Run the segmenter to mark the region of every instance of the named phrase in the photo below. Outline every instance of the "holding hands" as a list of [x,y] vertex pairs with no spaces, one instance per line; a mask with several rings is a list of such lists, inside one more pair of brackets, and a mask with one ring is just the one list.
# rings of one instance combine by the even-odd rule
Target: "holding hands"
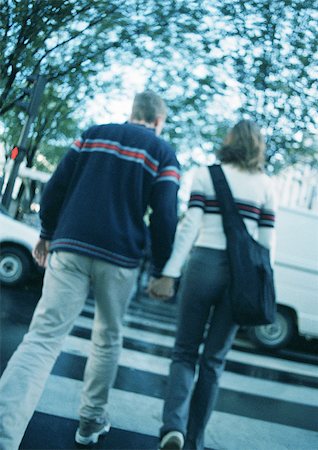
[[150,278],[148,286],[148,294],[149,294],[151,298],[157,299],[166,300],[170,298],[174,295],[174,285],[175,279],[170,277],[164,276],[160,277],[162,278]]

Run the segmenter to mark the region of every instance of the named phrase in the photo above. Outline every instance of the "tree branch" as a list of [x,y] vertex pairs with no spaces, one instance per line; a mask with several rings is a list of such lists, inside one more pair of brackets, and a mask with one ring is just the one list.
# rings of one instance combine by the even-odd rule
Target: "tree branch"
[[[62,47],[86,32],[86,31],[104,20],[106,14],[102,15],[97,18],[93,20],[82,30],[75,33],[67,39],[57,44],[53,47],[46,51],[45,53],[36,64],[36,67],[39,67],[41,63],[50,53],[54,52],[57,48]],[[116,6],[111,13],[115,12],[119,7],[120,6]]]
[[[48,82],[49,82],[58,78],[61,78],[66,75],[70,72],[70,70],[78,68],[82,63],[82,61],[76,61],[69,65],[65,70],[56,72],[56,73],[51,76],[48,76]],[[116,48],[120,46],[120,44],[117,40],[117,42],[113,42],[111,43],[106,47],[104,49],[105,52],[111,48]],[[99,54],[100,54],[100,48],[96,51],[91,53],[91,55],[86,57],[86,61],[93,58]]]

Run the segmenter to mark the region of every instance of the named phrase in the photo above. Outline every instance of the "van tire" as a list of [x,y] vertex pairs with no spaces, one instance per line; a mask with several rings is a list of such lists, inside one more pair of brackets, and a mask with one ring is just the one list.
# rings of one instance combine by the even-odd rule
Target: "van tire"
[[30,277],[32,265],[31,257],[26,254],[23,249],[21,249],[15,246],[1,246],[0,263],[0,281],[2,285],[7,286],[15,286],[20,284],[26,281]]
[[273,324],[254,327],[249,328],[247,332],[249,339],[259,347],[269,349],[278,349],[286,347],[296,333],[296,328],[293,316],[289,310],[285,308],[279,308],[277,312],[275,321]]

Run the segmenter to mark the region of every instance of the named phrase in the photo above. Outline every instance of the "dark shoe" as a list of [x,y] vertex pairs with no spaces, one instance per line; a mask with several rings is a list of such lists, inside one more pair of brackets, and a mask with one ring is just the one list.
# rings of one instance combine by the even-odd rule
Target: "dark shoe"
[[184,443],[184,438],[181,432],[177,431],[171,431],[162,437],[159,448],[162,450],[182,450]]
[[76,443],[84,445],[92,444],[97,442],[100,436],[105,434],[109,432],[111,424],[107,418],[103,418],[99,420],[98,419],[94,420],[90,420],[82,417],[80,420],[79,426],[77,430],[75,435],[75,439]]

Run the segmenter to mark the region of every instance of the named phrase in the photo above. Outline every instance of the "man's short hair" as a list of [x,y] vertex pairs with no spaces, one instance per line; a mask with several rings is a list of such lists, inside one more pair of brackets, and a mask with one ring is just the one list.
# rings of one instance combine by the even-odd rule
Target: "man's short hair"
[[154,123],[156,119],[160,116],[164,118],[167,116],[167,108],[165,104],[161,97],[150,90],[148,90],[138,94],[137,93],[134,99],[132,110],[131,118],[135,120],[139,120],[144,121],[148,123]]

